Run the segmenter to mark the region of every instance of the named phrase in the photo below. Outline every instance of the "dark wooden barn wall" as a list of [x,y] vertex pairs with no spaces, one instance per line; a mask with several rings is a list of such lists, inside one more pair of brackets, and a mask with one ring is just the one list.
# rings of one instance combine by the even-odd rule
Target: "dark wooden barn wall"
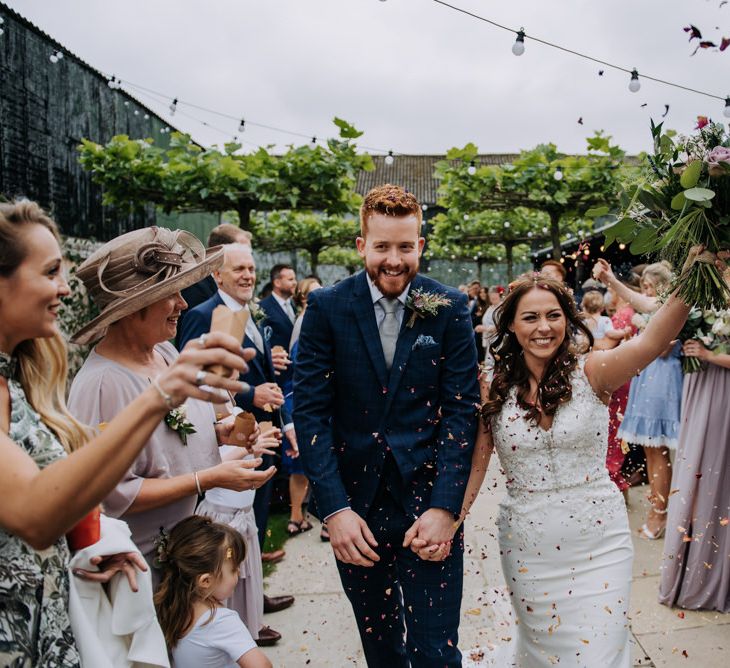
[[133,215],[121,214],[101,204],[101,189],[79,165],[77,147],[83,137],[106,143],[114,134],[125,134],[137,138],[154,137],[158,143],[168,136],[159,132],[167,123],[121,91],[109,89],[105,77],[66,52],[62,60],[53,64],[48,57],[61,46],[0,2],[0,15],[4,20],[0,37],[0,194],[7,199],[22,196],[38,201],[53,214],[64,234],[106,240],[127,231],[155,223],[155,212],[153,206]]

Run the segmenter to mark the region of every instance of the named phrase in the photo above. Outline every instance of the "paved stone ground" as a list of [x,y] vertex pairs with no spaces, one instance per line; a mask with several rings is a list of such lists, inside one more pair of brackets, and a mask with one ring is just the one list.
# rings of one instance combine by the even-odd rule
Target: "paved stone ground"
[[[267,622],[284,636],[277,646],[265,650],[275,666],[289,668],[308,666],[339,668],[366,666],[349,603],[342,592],[331,549],[328,544],[319,541],[317,525],[314,530],[289,540],[286,545],[287,556],[265,584],[270,594],[289,593],[296,595],[296,604],[287,610],[267,616]],[[634,666],[725,668],[730,664],[730,616],[717,613],[672,610],[656,603],[662,541],[650,542],[639,538],[636,532],[646,513],[645,488],[633,488],[630,494],[630,522],[634,532],[635,558],[631,613]],[[501,572],[494,524],[499,500],[503,492],[497,467],[493,466],[466,526],[465,578],[459,644],[463,651],[475,646],[496,643],[511,633],[511,612]]]

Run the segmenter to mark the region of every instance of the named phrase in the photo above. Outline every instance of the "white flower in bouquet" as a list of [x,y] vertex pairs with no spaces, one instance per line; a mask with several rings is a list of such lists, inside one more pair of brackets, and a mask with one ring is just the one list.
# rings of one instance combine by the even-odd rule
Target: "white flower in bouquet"
[[714,338],[715,337],[710,334],[706,335],[704,335],[700,337],[700,341],[702,342],[704,346],[711,349],[713,346],[714,342]]
[[714,322],[711,329],[712,333],[721,336],[726,337],[730,336],[730,320],[726,317],[718,317]]

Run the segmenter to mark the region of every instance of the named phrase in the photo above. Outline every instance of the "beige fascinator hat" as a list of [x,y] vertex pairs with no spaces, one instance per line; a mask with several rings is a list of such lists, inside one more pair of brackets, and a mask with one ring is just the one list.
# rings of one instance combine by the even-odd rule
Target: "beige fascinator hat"
[[222,247],[215,247],[207,250],[193,234],[180,230],[171,230],[152,226],[126,233],[108,242],[85,260],[77,269],[77,275],[83,282],[93,302],[101,313],[72,336],[71,341],[78,344],[90,344],[101,338],[109,325],[199,281],[223,264],[224,258]]

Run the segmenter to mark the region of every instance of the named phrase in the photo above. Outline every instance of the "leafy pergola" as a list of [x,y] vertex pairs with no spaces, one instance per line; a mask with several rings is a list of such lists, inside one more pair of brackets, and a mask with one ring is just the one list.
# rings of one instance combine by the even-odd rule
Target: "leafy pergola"
[[339,129],[339,138],[327,140],[326,147],[315,145],[291,147],[283,154],[273,154],[266,147],[246,154],[240,154],[241,144],[227,143],[222,152],[217,148],[204,148],[194,143],[189,135],[177,133],[171,134],[169,147],[156,146],[152,139],[134,140],[124,135],[115,136],[104,146],[85,139],[79,148],[81,164],[104,189],[104,203],[130,209],[152,202],[167,211],[237,211],[242,229],[251,230],[253,211],[302,210],[322,211],[332,215],[354,214],[361,200],[355,192],[357,173],[374,168],[370,155],[357,153],[354,140],[362,134],[346,121],[335,118],[334,123]]
[[625,154],[619,147],[611,144],[610,139],[599,132],[587,139],[588,155],[567,155],[559,152],[554,144],[542,144],[531,150],[521,152],[518,158],[511,164],[500,166],[478,164],[478,149],[472,142],[461,149],[453,148],[447,153],[446,160],[436,163],[436,176],[441,180],[439,203],[448,210],[469,215],[491,210],[511,213],[519,207],[544,212],[548,218],[548,234],[556,260],[560,257],[561,233],[566,232],[570,221],[604,214],[615,203],[620,187]]
[[472,260],[477,263],[480,276],[483,264],[491,264],[504,261],[507,266],[507,277],[510,282],[514,277],[514,269],[515,257],[524,257],[529,255],[532,244],[549,238],[549,219],[545,213],[519,207],[510,212],[490,210],[472,214],[461,213],[453,208],[432,218],[432,230],[429,240],[429,253],[438,258]]
[[309,254],[310,264],[312,273],[316,273],[319,263],[320,253],[326,249],[336,247],[354,247],[355,238],[359,233],[359,223],[356,218],[297,211],[275,211],[270,213],[262,213],[254,216],[252,226],[256,248],[268,252],[304,250]]

